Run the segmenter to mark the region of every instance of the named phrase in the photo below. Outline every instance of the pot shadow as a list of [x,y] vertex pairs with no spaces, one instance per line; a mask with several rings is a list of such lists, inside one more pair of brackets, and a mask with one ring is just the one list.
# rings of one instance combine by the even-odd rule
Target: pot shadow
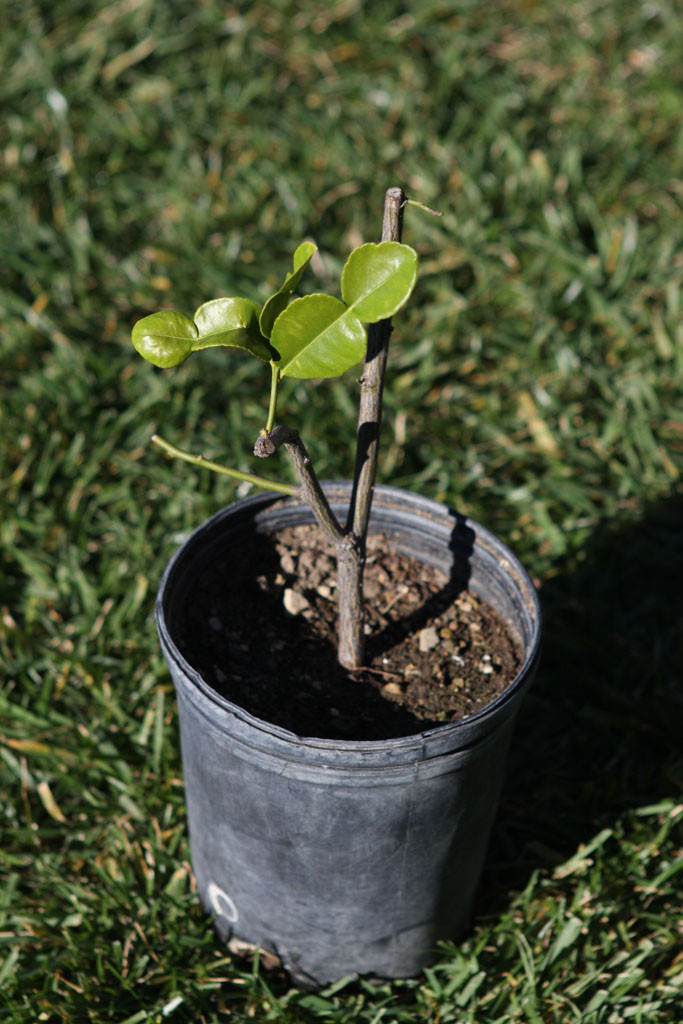
[[506,780],[474,913],[495,913],[508,903],[510,890],[524,889],[534,868],[551,868],[571,856],[579,846],[626,811],[683,791],[683,709],[681,675],[683,663],[683,496],[675,495],[648,509],[640,522],[602,526],[586,545],[579,563],[545,582],[540,593],[546,621],[544,650],[539,674],[520,712],[511,749]]
[[[468,526],[466,516],[453,512],[456,521],[450,536],[448,547],[452,557],[447,582],[410,614],[390,620],[386,626],[368,638],[366,648],[369,659],[378,658],[412,634],[416,633],[429,624],[446,610],[462,592],[467,590],[471,575],[471,562],[476,536],[474,529]],[[438,566],[443,569],[443,549],[437,549],[435,553]],[[382,531],[391,538],[391,532],[386,529]],[[421,728],[428,727],[422,722]]]

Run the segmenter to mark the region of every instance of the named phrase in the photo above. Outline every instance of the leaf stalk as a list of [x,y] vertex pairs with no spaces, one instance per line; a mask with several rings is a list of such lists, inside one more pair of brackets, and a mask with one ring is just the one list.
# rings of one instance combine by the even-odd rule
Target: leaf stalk
[[270,434],[273,428],[275,419],[278,390],[281,377],[280,371],[276,363],[271,360],[271,385],[268,414],[265,428],[265,433]]

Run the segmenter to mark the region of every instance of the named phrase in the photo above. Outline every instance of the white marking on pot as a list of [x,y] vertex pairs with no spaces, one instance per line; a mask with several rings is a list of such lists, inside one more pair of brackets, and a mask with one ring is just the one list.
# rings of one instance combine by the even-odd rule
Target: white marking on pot
[[211,904],[216,914],[231,923],[236,923],[239,918],[239,913],[234,902],[228,894],[219,886],[214,882],[210,882],[208,888],[208,896]]

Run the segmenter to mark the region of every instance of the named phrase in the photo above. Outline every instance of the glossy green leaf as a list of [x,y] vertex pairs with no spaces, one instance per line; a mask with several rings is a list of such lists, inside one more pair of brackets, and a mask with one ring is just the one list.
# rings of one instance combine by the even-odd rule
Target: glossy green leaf
[[303,242],[296,249],[293,256],[293,271],[288,274],[279,290],[267,300],[261,312],[260,319],[260,331],[266,338],[270,338],[275,320],[286,307],[306,267],[317,250],[316,246],[310,242]]
[[373,323],[390,317],[404,305],[412,292],[417,276],[417,255],[411,247],[397,242],[366,243],[352,252],[343,268],[341,284],[342,297],[358,318],[365,322]]
[[246,349],[264,360],[269,361],[273,355],[259,328],[259,306],[247,298],[218,298],[204,303],[195,312],[194,319],[198,332],[198,337],[191,348],[197,350],[214,346],[232,346]]
[[173,367],[184,361],[192,351],[198,336],[198,331],[194,322],[184,313],[173,310],[167,310],[148,315],[137,322],[132,329],[132,343],[139,354],[156,366],[164,368]]
[[364,357],[367,341],[365,329],[359,320],[339,299],[323,294],[314,294],[294,300],[278,317],[273,328],[271,339],[280,356],[278,364],[282,376],[301,378],[322,378],[338,376],[360,361]]

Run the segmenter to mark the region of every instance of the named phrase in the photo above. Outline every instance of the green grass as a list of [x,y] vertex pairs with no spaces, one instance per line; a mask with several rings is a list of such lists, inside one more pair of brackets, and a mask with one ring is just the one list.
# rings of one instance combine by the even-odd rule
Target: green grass
[[[0,142],[0,908],[0,1015],[9,1022],[359,1022],[656,1024],[683,1019],[682,834],[683,436],[681,24],[675,4],[583,0],[573,3],[376,2],[162,3],[8,3],[3,6]],[[227,351],[206,351],[175,371],[157,372],[134,355],[128,336],[135,318],[167,304],[189,311],[215,295],[236,293],[262,299],[281,278],[296,243],[310,235],[321,247],[322,265],[307,286],[331,291],[348,250],[378,236],[383,192],[394,183],[445,214],[440,220],[409,209],[403,237],[420,251],[422,272],[413,302],[396,322],[389,374],[381,478],[457,505],[511,542],[540,582],[549,623],[544,666],[520,720],[471,934],[421,978],[378,986],[352,980],[316,995],[291,989],[285,977],[227,955],[197,904],[189,863],[174,696],[154,635],[151,606],[163,566],[181,537],[236,493],[227,481],[165,459],[147,445],[152,432],[250,472],[252,443],[267,410],[268,374]],[[281,418],[300,425],[321,477],[349,476],[356,386],[353,374],[329,384],[290,383],[282,392]]]

